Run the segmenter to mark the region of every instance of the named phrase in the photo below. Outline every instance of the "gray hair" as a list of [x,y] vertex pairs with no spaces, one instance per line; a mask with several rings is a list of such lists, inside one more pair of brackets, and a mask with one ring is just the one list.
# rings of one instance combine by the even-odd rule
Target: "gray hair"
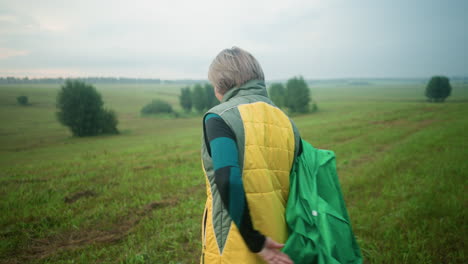
[[209,67],[208,78],[211,83],[220,94],[224,94],[233,87],[238,87],[244,84],[248,81],[256,79],[264,81],[264,73],[258,61],[248,52],[237,47],[232,47],[234,48],[222,50],[215,58]]

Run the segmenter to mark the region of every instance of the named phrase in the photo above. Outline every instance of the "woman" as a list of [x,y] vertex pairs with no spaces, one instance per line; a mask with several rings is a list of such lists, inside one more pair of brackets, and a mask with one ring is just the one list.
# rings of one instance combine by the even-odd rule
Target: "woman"
[[207,182],[207,200],[203,219],[202,238],[203,248],[201,263],[281,263],[288,264],[292,262],[288,256],[280,251],[288,235],[285,219],[285,209],[289,191],[289,176],[294,159],[299,153],[300,137],[292,121],[268,98],[264,80],[263,70],[257,60],[249,53],[237,47],[220,51],[209,68],[208,78],[214,87],[216,96],[222,103],[211,109],[205,114],[203,122],[204,139],[202,145],[202,160]]

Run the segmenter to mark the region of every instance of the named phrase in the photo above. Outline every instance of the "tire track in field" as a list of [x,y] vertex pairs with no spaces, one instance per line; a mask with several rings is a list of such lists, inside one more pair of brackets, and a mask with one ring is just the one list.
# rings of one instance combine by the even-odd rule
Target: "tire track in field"
[[32,239],[28,249],[18,256],[9,260],[10,263],[22,263],[25,261],[31,260],[44,259],[63,251],[75,250],[91,244],[112,243],[117,242],[121,240],[131,233],[132,229],[144,218],[154,210],[174,206],[178,203],[178,200],[169,198],[165,200],[151,202],[138,209],[131,212],[126,216],[122,218],[123,220],[113,226],[110,231],[105,231],[97,229],[91,229],[75,231],[64,233],[58,235],[40,239]]
[[[397,140],[387,144],[378,146],[375,152],[368,154],[363,155],[356,159],[352,160],[347,164],[342,166],[340,169],[343,169],[351,167],[356,167],[360,166],[364,163],[371,162],[375,160],[378,156],[377,154],[389,151],[401,142],[405,140],[416,133],[417,133],[432,124],[438,121],[430,118],[426,120],[422,120],[414,124],[414,128],[410,130],[402,136],[397,139]],[[402,124],[404,120],[392,120],[391,124],[392,123],[397,124]],[[384,123],[388,124],[389,122]]]
[[[109,231],[101,230],[99,227],[62,233],[57,235],[39,239],[31,239],[27,248],[18,254],[9,259],[5,259],[6,263],[23,263],[27,261],[47,258],[64,251],[68,251],[77,250],[88,245],[114,243],[118,242],[127,237],[138,224],[153,211],[176,206],[179,202],[184,200],[195,192],[204,189],[204,184],[199,184],[185,189],[184,194],[176,197],[170,197],[160,201],[154,201],[147,204],[138,209],[130,210],[126,216],[120,217],[121,221],[113,225]],[[68,199],[78,199],[83,197],[81,192],[69,195]],[[94,194],[86,194],[90,197],[94,197]]]

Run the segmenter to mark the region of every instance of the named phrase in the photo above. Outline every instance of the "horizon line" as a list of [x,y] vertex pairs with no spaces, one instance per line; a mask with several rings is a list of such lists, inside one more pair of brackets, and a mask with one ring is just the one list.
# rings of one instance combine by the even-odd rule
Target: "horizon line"
[[[6,79],[13,78],[17,80],[46,80],[50,79],[54,80],[81,79],[115,79],[119,80],[132,79],[136,80],[169,81],[209,81],[205,78],[167,78],[145,77],[103,76],[94,76],[90,75],[88,76],[69,76],[65,77],[61,76],[53,77],[37,77],[21,76],[23,77],[15,76],[0,76],[0,79]],[[430,78],[434,76],[447,76],[451,78],[461,78],[463,79],[468,78],[468,74],[466,75],[453,75],[435,74],[437,75],[423,76],[405,76],[407,77],[399,76],[373,77],[334,77],[312,78],[308,78],[301,75],[295,75],[291,77],[287,78],[276,78],[265,80],[265,82],[278,81],[283,80],[287,80],[294,77],[302,77],[306,80],[372,80],[386,80],[390,79],[399,80],[405,79],[406,80],[411,80],[426,79]]]

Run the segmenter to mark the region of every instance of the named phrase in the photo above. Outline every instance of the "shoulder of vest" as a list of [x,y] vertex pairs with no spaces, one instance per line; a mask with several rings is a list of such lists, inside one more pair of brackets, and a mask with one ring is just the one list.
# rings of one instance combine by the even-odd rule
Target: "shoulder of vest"
[[254,95],[242,96],[233,98],[228,101],[213,107],[205,113],[205,115],[211,113],[218,114],[216,115],[221,115],[227,111],[237,108],[239,105],[252,103],[259,102],[263,102],[271,105],[275,107],[276,107],[271,101],[268,97]]
[[233,98],[233,99],[213,107],[214,108],[209,109],[205,114],[205,116],[210,113],[216,114],[221,116],[223,113],[229,110],[237,108],[237,106],[242,105],[240,104],[246,103],[240,98]]

